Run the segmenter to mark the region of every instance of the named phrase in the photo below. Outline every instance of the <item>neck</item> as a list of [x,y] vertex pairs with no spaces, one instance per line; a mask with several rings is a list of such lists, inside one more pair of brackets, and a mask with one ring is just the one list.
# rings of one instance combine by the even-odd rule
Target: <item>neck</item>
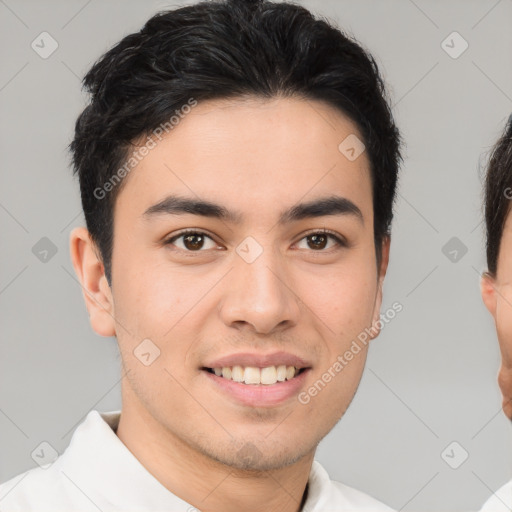
[[270,511],[291,512],[299,512],[304,504],[306,497],[306,488],[314,456],[314,451],[293,464],[278,469],[267,471],[240,470],[221,463],[199,452],[164,427],[143,408],[124,405],[116,434],[144,467],[164,486],[175,495],[203,512],[266,512]]

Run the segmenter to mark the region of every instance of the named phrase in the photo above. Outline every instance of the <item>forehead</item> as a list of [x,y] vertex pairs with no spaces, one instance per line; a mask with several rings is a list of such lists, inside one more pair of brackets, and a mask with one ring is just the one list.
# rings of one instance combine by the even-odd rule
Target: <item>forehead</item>
[[355,201],[366,216],[372,216],[370,166],[361,136],[356,125],[338,110],[322,102],[292,98],[283,98],[268,100],[249,98],[245,99],[206,101],[192,108],[159,140],[152,136],[156,143],[130,172],[116,202],[114,218],[119,214],[142,215],[147,208],[157,203],[171,193],[220,202],[228,208],[241,212],[248,216],[283,210],[282,205],[334,193]]

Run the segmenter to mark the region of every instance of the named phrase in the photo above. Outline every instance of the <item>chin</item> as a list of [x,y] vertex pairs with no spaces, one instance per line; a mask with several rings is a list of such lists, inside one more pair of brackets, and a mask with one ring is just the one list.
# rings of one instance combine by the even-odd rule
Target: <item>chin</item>
[[202,451],[205,455],[218,462],[233,469],[253,473],[265,472],[282,468],[296,463],[311,451],[302,449],[299,453],[290,448],[282,448],[278,450],[274,447],[258,448],[258,444],[248,441],[236,443],[241,447],[236,450],[228,449],[222,453],[209,451]]

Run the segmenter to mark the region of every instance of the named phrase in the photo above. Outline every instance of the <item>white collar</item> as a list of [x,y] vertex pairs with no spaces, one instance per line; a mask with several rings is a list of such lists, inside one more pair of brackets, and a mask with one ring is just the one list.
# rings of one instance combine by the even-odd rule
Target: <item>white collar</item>
[[158,481],[137,459],[117,436],[115,432],[119,423],[121,410],[102,413],[92,410],[74,432],[70,444],[61,457],[61,469],[69,478],[77,483],[93,502],[99,501],[98,505],[102,511],[109,506],[119,510],[155,510],[186,511],[190,505],[173,494]]
[[[78,512],[93,511],[154,512],[158,511],[177,512],[189,512],[195,510],[192,506],[179,498],[162,485],[138,460],[115,434],[119,422],[121,411],[113,411],[102,413],[92,409],[74,432],[70,444],[61,456],[48,469],[34,468],[0,486],[0,509],[14,511],[36,511],[73,510]],[[344,511],[393,512],[387,506],[356,490],[338,482],[331,481],[326,471],[318,462],[314,460],[308,482],[308,494],[302,512],[324,512],[328,510]]]

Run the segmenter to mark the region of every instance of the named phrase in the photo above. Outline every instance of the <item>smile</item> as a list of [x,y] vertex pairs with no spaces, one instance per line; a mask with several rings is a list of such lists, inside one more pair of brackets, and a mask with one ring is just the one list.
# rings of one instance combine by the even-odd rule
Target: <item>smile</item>
[[301,368],[283,365],[259,367],[249,366],[245,367],[236,365],[232,367],[217,367],[213,368],[203,367],[201,373],[212,383],[214,390],[235,403],[251,407],[258,407],[262,408],[275,407],[295,399],[306,384],[306,379],[311,371],[311,367]]
[[262,368],[251,366],[244,367],[239,365],[213,368],[203,368],[208,372],[212,373],[218,377],[243,384],[252,385],[272,385],[291,380],[300,374],[306,368],[298,368],[294,366],[283,365],[269,366]]

